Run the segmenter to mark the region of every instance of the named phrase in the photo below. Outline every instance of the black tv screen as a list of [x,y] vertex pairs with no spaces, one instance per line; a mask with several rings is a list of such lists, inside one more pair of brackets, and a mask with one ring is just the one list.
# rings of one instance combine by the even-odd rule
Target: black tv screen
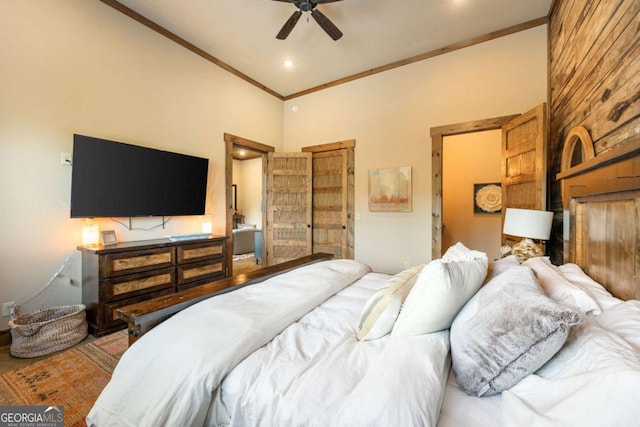
[[208,171],[208,159],[116,142],[82,135],[74,134],[71,192],[71,218],[200,215],[204,214]]

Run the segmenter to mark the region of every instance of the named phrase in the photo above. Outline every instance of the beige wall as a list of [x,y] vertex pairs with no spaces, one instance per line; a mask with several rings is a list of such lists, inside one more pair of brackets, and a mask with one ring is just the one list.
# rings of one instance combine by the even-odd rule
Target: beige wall
[[[377,271],[394,273],[407,266],[429,261],[431,251],[431,151],[430,128],[445,125],[523,112],[545,101],[547,88],[546,51],[547,44],[546,25],[535,28],[386,72],[284,102],[284,142],[286,151],[299,151],[299,147],[350,139],[356,139],[355,162],[355,258],[369,264]],[[369,169],[396,166],[413,166],[413,213],[370,213],[367,204],[367,173]]]
[[234,160],[233,165],[233,181],[237,186],[237,195],[238,207],[245,216],[245,223],[251,224],[255,224],[258,228],[262,228],[262,158],[243,160],[242,161]]
[[[69,203],[71,167],[60,165],[60,152],[72,152],[72,134],[79,133],[210,158],[210,170],[207,210],[213,217],[215,233],[224,234],[224,131],[281,148],[283,115],[281,101],[228,73],[98,1],[2,1],[0,5],[0,143],[4,163],[0,171],[0,192],[2,203],[0,211],[0,302],[16,301],[26,310],[39,306],[80,302],[79,255],[73,251],[81,241],[82,219],[69,219]],[[101,229],[114,229],[121,240],[151,239],[170,234],[200,231],[200,218],[172,218],[165,229],[159,228],[148,231],[129,231],[114,221],[99,220]],[[146,219],[133,222],[136,227],[147,228],[157,225],[160,221]],[[0,330],[6,325],[7,317],[0,319]],[[50,281],[49,288],[33,298]]]
[[501,231],[501,214],[474,213],[474,184],[487,183],[499,183],[501,179],[501,130],[489,131],[450,136],[443,138],[443,239],[443,252],[458,241],[470,248],[486,252],[490,259],[500,259]]

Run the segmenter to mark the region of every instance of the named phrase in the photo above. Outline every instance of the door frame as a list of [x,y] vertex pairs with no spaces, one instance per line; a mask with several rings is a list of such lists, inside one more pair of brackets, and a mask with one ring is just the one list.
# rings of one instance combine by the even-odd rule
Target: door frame
[[439,259],[442,255],[442,228],[443,222],[442,218],[443,214],[442,191],[443,178],[442,174],[443,168],[442,158],[443,152],[443,137],[476,132],[500,129],[507,123],[520,115],[519,113],[514,115],[504,116],[435,127],[431,128],[430,132],[432,144],[432,259]]
[[[224,132],[225,150],[225,203],[226,209],[225,234],[227,238],[226,245],[226,266],[227,276],[233,275],[233,232],[232,234],[234,209],[233,202],[233,192],[232,188],[233,182],[233,153],[234,147],[240,147],[261,153],[262,161],[262,173],[263,177],[262,184],[262,189],[263,205],[266,200],[266,189],[268,184],[266,174],[266,161],[267,153],[276,151],[274,147],[244,138],[230,134]],[[262,217],[262,228],[264,231],[265,217],[266,213],[263,208]],[[263,249],[265,246],[265,234],[263,231]]]

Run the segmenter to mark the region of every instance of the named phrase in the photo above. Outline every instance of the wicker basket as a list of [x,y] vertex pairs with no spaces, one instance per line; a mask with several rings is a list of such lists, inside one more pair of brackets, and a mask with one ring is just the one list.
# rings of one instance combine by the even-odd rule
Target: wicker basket
[[50,354],[70,347],[80,342],[87,336],[86,307],[81,304],[77,305],[60,306],[43,309],[20,315],[14,319],[10,320],[9,325],[11,327],[12,341],[10,352],[12,356],[20,358],[31,358]]

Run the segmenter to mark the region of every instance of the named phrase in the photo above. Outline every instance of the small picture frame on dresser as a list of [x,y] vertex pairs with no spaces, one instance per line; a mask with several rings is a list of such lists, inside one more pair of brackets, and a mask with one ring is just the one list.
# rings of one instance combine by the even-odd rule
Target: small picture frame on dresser
[[116,235],[114,230],[103,230],[105,231],[101,231],[102,244],[105,246],[112,245],[117,243],[117,240]]

